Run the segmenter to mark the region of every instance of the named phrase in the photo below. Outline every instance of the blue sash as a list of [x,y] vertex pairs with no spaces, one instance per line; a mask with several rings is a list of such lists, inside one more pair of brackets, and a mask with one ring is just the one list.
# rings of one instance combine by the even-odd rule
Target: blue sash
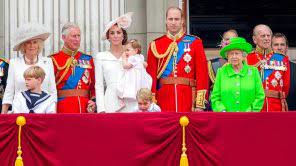
[[[83,75],[84,71],[85,73],[85,68],[81,68],[80,66],[76,66],[75,69],[75,75],[71,74],[67,81],[63,87],[62,89],[64,90],[69,89],[74,89],[77,85],[79,81]],[[90,61],[91,60],[91,56],[83,54],[82,53],[79,59],[78,58],[78,63],[79,61],[80,60]]]
[[[75,69],[75,75],[71,74],[68,79],[64,86],[63,85],[62,90],[73,89],[77,86],[79,81],[82,77],[84,72],[85,72],[85,68],[79,67],[81,66],[76,66]],[[87,55],[81,53],[81,55],[78,60],[79,63],[79,60],[84,60],[89,61],[91,60],[91,56]],[[64,99],[65,98],[58,98],[58,101],[60,101]]]
[[[192,36],[187,35],[178,43],[178,47],[177,58],[176,63],[178,63],[183,56],[184,52],[184,47],[185,43],[187,44],[188,42],[189,46],[196,40],[196,38]],[[164,71],[161,76],[161,78],[165,78],[169,76],[172,72],[173,70],[173,66],[174,56],[171,56],[171,58],[168,63]]]
[[[274,53],[270,59],[269,61],[283,61],[284,57],[284,55],[276,53]],[[268,77],[273,73],[274,69],[264,69],[264,77],[262,81],[263,83],[265,81],[267,77]]]

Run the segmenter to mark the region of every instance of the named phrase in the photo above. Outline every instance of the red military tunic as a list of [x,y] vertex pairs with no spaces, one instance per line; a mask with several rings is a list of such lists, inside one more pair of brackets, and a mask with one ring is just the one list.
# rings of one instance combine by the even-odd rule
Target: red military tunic
[[287,111],[287,105],[285,99],[288,94],[290,85],[290,71],[289,60],[288,56],[280,54],[274,53],[268,50],[264,53],[262,49],[256,48],[256,50],[251,53],[247,56],[247,64],[257,67],[260,73],[262,81],[266,96],[264,105],[261,112],[272,112]]
[[95,97],[95,92],[94,83],[95,83],[93,58],[89,55],[84,54],[78,51],[74,52],[64,47],[61,51],[51,56],[53,61],[56,78],[57,88],[58,94],[57,113],[86,113],[87,111],[88,102],[90,99]]
[[208,77],[207,63],[202,42],[202,40],[194,36],[183,34],[185,33],[181,32],[175,36],[168,34],[157,39],[150,43],[148,54],[148,64],[147,71],[151,76],[153,80],[152,87],[152,91],[155,95],[157,103],[161,107],[162,111],[169,112],[190,112],[196,108],[196,107],[204,109],[207,101]]

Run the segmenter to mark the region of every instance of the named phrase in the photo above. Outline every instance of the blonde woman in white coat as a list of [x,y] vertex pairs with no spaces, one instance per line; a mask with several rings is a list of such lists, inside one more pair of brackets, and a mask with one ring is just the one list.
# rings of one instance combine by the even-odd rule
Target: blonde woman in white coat
[[43,48],[44,41],[48,38],[50,34],[42,25],[33,23],[23,24],[20,28],[18,28],[14,36],[14,41],[15,45],[14,47],[14,51],[19,51],[21,54],[17,57],[10,60],[10,64],[8,72],[7,84],[3,98],[2,107],[2,112],[3,114],[7,113],[9,108],[13,102],[15,95],[20,92],[27,90],[23,76],[23,72],[30,67],[36,65],[42,67],[46,73],[45,78],[42,84],[42,90],[43,90],[56,98],[57,93],[56,89],[55,78],[53,69],[53,65],[51,59],[43,56],[39,55]]

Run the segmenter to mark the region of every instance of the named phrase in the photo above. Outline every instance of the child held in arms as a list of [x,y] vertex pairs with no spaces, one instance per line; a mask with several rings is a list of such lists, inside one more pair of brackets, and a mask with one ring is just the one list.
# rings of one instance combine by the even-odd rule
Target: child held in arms
[[147,65],[145,61],[144,62],[144,57],[141,53],[141,46],[139,41],[135,39],[128,41],[126,45],[124,47],[124,52],[122,56],[123,61],[122,65],[124,70],[122,77],[119,82],[119,84],[117,88],[117,94],[119,98],[123,101],[123,105],[127,106],[127,108],[134,108],[137,104],[136,95],[138,91],[142,88],[146,88],[151,89],[152,82],[152,78],[151,77],[146,71],[145,66]]

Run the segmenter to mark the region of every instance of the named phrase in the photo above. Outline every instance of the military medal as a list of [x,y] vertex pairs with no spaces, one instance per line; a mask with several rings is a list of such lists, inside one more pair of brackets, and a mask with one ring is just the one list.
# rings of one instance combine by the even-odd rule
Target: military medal
[[189,63],[191,61],[192,57],[191,58],[190,54],[186,53],[183,59],[184,59],[185,62]]
[[279,84],[278,83],[276,79],[273,79],[271,82],[272,86],[275,87]]
[[281,79],[282,76],[280,72],[278,71],[275,72],[275,77],[277,80]]
[[190,52],[191,51],[189,43],[184,43],[184,52]]
[[187,64],[184,69],[186,73],[190,73],[191,69],[191,67]]

